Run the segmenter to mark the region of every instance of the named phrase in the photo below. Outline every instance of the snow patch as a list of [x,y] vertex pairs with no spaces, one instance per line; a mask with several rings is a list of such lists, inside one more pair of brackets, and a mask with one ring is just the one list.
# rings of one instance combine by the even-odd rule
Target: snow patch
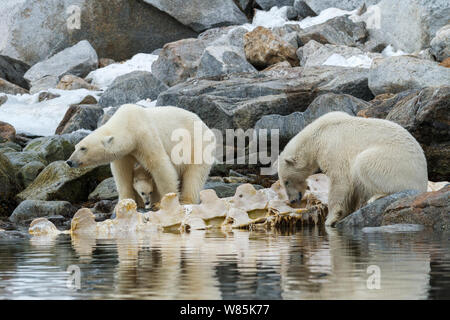
[[392,45],[388,45],[382,52],[382,55],[386,57],[397,56],[406,55],[408,54],[401,50],[400,49],[396,51]]
[[367,69],[371,67],[372,62],[372,58],[366,55],[357,55],[346,58],[343,56],[339,54],[333,54],[322,64],[324,65],[333,66],[350,67],[367,68]]

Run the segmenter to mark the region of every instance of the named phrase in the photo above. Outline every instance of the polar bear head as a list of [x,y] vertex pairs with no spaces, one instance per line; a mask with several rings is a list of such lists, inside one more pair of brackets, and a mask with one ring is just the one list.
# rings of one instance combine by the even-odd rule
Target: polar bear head
[[145,209],[150,210],[151,208],[153,189],[153,184],[152,180],[147,178],[143,179],[138,177],[134,177],[133,182],[133,187],[135,190],[139,195],[144,203]]
[[280,157],[278,165],[278,173],[281,185],[283,186],[286,191],[289,201],[292,204],[299,203],[305,193],[307,186],[306,178],[311,174],[311,170],[308,165],[301,160],[295,157],[289,156],[283,156],[283,153]]

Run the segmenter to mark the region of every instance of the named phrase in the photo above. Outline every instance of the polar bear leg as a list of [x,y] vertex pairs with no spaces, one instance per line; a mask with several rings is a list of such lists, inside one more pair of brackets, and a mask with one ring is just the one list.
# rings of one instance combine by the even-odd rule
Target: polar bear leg
[[352,204],[352,199],[354,195],[353,185],[350,181],[350,179],[346,179],[341,177],[340,179],[331,179],[330,189],[329,196],[328,204],[329,210],[327,218],[325,224],[328,226],[333,226],[337,222],[345,217],[350,213]]
[[194,204],[199,202],[199,194],[203,187],[208,177],[211,166],[206,164],[200,164],[196,165],[189,165],[186,169],[182,175],[181,190],[181,203],[186,204]]
[[118,192],[119,196],[119,200],[126,199],[131,199],[136,200],[135,196],[135,192],[133,186],[133,168],[135,161],[132,157],[128,156],[123,157],[123,158],[116,160],[111,163],[111,169]]

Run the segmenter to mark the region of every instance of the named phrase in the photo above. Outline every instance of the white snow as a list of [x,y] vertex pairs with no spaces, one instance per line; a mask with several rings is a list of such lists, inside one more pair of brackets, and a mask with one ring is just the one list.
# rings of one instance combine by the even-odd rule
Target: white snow
[[336,17],[347,15],[351,15],[355,14],[358,10],[348,11],[336,8],[329,8],[322,11],[321,11],[319,15],[315,17],[307,17],[299,22],[298,24],[299,24],[301,28],[307,28],[316,25],[321,24],[327,21]]
[[364,54],[365,55],[357,55],[346,58],[344,56],[337,54],[333,54],[322,64],[325,65],[332,66],[353,67],[366,68],[370,68],[372,63],[372,59],[368,56]]
[[0,120],[13,125],[18,133],[25,133],[35,135],[40,135],[44,136],[53,135],[58,125],[63,118],[70,105],[80,103],[86,95],[91,95],[98,99],[99,92],[95,91],[91,91],[84,89],[70,90],[48,89],[49,92],[60,95],[60,97],[49,100],[38,102],[39,93],[34,94],[14,95],[7,95],[8,99],[4,104],[0,106]]
[[145,99],[146,100],[141,100],[135,103],[138,105],[148,108],[155,107],[157,102],[157,100]]
[[392,45],[388,45],[382,52],[382,55],[386,57],[397,56],[406,55],[408,54],[401,50],[400,49],[396,51]]
[[92,84],[97,85],[100,89],[105,89],[119,76],[135,71],[146,71],[151,72],[151,67],[153,63],[158,59],[158,55],[139,53],[132,57],[133,58],[122,63],[115,63],[99,69],[95,70],[88,74],[86,78],[88,80],[92,80]]

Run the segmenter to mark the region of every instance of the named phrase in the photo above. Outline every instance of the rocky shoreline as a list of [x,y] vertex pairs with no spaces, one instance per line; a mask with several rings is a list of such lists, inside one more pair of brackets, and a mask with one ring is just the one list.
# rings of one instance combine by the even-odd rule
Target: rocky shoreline
[[[93,14],[82,17],[80,30],[68,31],[64,21],[58,21],[51,30],[46,27],[31,29],[38,21],[46,2],[26,1],[12,10],[0,9],[0,16],[11,22],[4,36],[7,47],[0,47],[0,237],[14,237],[18,230],[23,233],[34,218],[45,217],[61,229],[68,229],[74,213],[82,207],[91,208],[97,222],[111,217],[117,202],[117,192],[108,166],[84,169],[71,169],[65,163],[78,141],[107,121],[123,103],[136,103],[146,107],[173,105],[195,112],[207,125],[223,132],[227,129],[280,129],[280,149],[297,133],[320,116],[331,111],[342,111],[355,116],[381,118],[396,122],[408,130],[421,145],[427,158],[429,181],[450,181],[450,20],[450,7],[446,1],[437,1],[432,5],[422,0],[406,0],[399,4],[392,0],[372,1],[326,1],[327,5],[315,0],[291,0],[197,1],[198,6],[177,11],[180,1],[146,1],[113,2],[109,9],[109,23],[98,13],[105,9],[100,2],[83,4],[82,9]],[[349,230],[398,224],[419,224],[435,232],[450,232],[450,187],[443,182],[438,190],[416,195],[406,191],[377,200],[354,213],[340,223],[339,228]],[[277,180],[276,176],[259,176],[258,169],[261,165],[216,164],[204,189],[213,188],[219,197],[232,197],[240,184],[251,183],[257,188],[267,188]],[[121,30],[107,29],[123,18],[124,5],[139,16],[127,19],[127,26]],[[23,35],[29,32],[42,40],[49,39],[48,47],[30,43]],[[51,16],[63,15],[70,1],[63,1],[62,8],[52,8]],[[422,12],[413,18],[404,16],[404,12]],[[23,18],[26,11],[31,11],[31,19]],[[380,18],[380,25],[374,24],[374,18]]]

